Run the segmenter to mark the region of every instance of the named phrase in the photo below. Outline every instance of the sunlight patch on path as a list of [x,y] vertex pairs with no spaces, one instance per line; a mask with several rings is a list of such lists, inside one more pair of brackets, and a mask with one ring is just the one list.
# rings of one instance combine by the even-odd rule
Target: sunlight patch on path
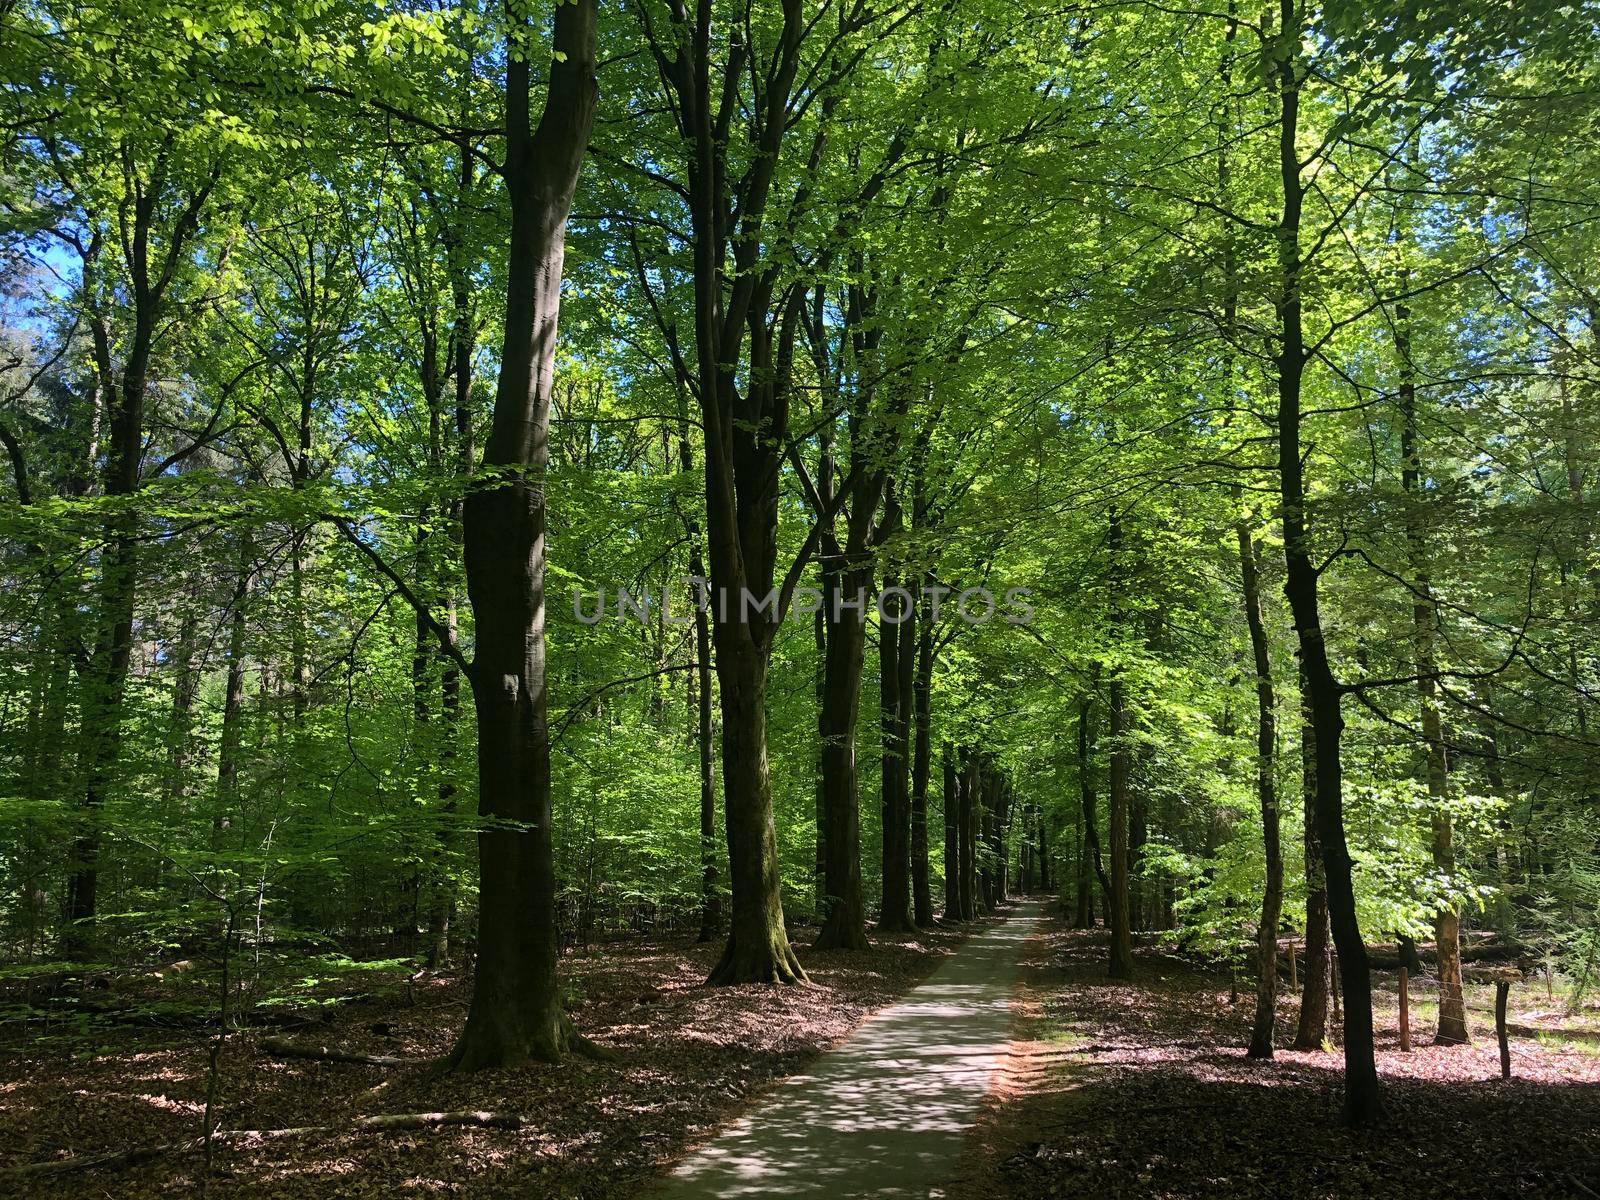
[[1007,920],[975,936],[902,1001],[869,1018],[843,1045],[819,1058],[806,1073],[787,1079],[743,1118],[679,1165],[659,1195],[662,1200],[704,1200],[711,1197],[928,1197],[949,1177],[1009,1044],[1010,1004],[1023,943],[1034,932],[1043,910],[1040,901],[1023,901]]

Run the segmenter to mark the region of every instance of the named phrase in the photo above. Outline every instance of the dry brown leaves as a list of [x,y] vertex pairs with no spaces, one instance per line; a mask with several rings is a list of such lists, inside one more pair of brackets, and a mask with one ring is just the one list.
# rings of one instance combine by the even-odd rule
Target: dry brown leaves
[[[702,987],[720,946],[677,941],[623,941],[564,958],[562,974],[577,997],[571,1011],[578,1028],[613,1053],[611,1062],[571,1059],[563,1064],[440,1078],[428,1069],[268,1059],[257,1053],[265,1032],[244,1031],[228,1039],[220,1090],[225,1129],[330,1125],[368,1114],[471,1109],[518,1113],[529,1122],[523,1130],[443,1129],[397,1135],[322,1136],[219,1149],[209,1190],[229,1197],[514,1196],[599,1200],[635,1194],[689,1146],[709,1136],[756,1092],[846,1036],[862,1018],[926,976],[963,935],[943,930],[906,937],[875,937],[871,952],[799,952],[814,987]],[[93,1055],[27,1046],[0,1051],[0,1167],[190,1139],[198,1133],[210,1039],[202,1033],[172,1035],[120,1028],[100,1035]],[[433,1059],[446,1053],[465,1013],[466,981],[444,975],[374,1002],[343,1007],[314,1040],[340,1049]],[[31,1185],[30,1197],[135,1196],[194,1191],[202,1183],[199,1157],[189,1154],[119,1171],[88,1171]]]
[[[1586,1198],[1600,1196],[1600,1055],[1578,1044],[1512,1040],[1514,1080],[1501,1083],[1493,1029],[1474,1003],[1474,1046],[1431,1047],[1426,1020],[1413,1020],[1414,1052],[1398,1050],[1393,974],[1375,976],[1379,1055],[1390,1124],[1380,1132],[1354,1133],[1339,1127],[1341,1054],[1280,1050],[1270,1063],[1244,1058],[1254,998],[1247,989],[1231,1004],[1228,980],[1148,949],[1139,952],[1139,976],[1132,985],[1105,979],[1103,934],[1066,931],[1057,923],[1030,947],[1008,1082],[994,1094],[951,1195],[954,1200],[1072,1196],[1184,1198],[1409,1196]],[[1542,992],[1528,986],[1512,991],[1525,1023],[1538,1027]],[[1283,996],[1279,1013],[1279,1046],[1291,1041],[1298,997]]]

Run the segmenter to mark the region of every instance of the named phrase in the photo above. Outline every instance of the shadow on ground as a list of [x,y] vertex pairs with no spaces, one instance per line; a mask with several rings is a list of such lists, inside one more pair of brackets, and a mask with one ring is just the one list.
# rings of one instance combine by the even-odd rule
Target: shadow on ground
[[774,1089],[744,1118],[684,1161],[661,1195],[669,1199],[746,1197],[924,1197],[954,1170],[991,1079],[1005,1055],[1012,1019],[1010,1001],[1023,944],[1035,927],[1039,904],[1021,904],[1009,919],[980,933],[905,1000],[875,1015],[839,1048],[813,1062],[811,1069]]
[[[1600,1196],[1600,1056],[1523,1041],[1514,1043],[1515,1079],[1501,1082],[1492,1032],[1470,1047],[1419,1047],[1404,1055],[1386,1030],[1378,1047],[1390,1122],[1381,1132],[1353,1133],[1337,1126],[1342,1078],[1339,1053],[1282,1051],[1270,1063],[1245,1059],[1252,995],[1231,1003],[1228,977],[1198,970],[1149,948],[1141,950],[1134,984],[1105,979],[1103,933],[1067,931],[1055,923],[1031,948],[1024,971],[1019,1038],[999,1102],[990,1105],[950,1196],[968,1200],[1075,1196],[1234,1200],[1241,1197],[1495,1197],[1586,1198]],[[1297,998],[1284,997],[1279,1013],[1279,1047],[1292,1037]],[[1379,994],[1379,1022],[1389,1014]]]

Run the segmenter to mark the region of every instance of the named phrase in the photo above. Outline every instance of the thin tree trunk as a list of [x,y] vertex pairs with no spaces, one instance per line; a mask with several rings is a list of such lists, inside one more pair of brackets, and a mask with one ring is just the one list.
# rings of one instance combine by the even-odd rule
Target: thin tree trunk
[[960,902],[960,796],[961,784],[951,747],[946,743],[942,752],[944,851],[944,920],[959,921],[963,919]]
[[982,803],[977,796],[979,784],[979,765],[973,751],[967,749],[962,752],[963,764],[958,793],[958,890],[960,919],[966,922],[976,917],[975,895],[975,846],[974,831],[977,818],[974,810]]
[[1326,885],[1316,815],[1316,770],[1315,733],[1309,709],[1308,689],[1302,678],[1301,753],[1304,805],[1303,841],[1306,887],[1306,944],[1300,1008],[1293,1048],[1297,1050],[1323,1050],[1328,1048],[1328,1022],[1332,985],[1332,950]]
[[856,739],[865,644],[864,598],[871,582],[870,568],[862,565],[845,566],[843,556],[829,555],[824,564],[824,607],[828,614],[825,697],[821,707],[822,741],[822,768],[827,836],[825,851],[826,910],[815,945],[819,948],[865,949],[867,944],[859,849],[859,816]]
[[217,800],[212,819],[212,849],[219,849],[227,825],[238,813],[238,779],[244,694],[245,644],[247,628],[247,609],[253,577],[251,540],[247,536],[241,541],[238,573],[229,608],[229,638],[227,648],[227,670],[218,758]]
[[1276,302],[1280,341],[1277,363],[1279,463],[1286,559],[1285,591],[1293,614],[1315,731],[1317,816],[1327,881],[1331,927],[1344,989],[1345,1120],[1352,1125],[1369,1125],[1382,1120],[1383,1108],[1375,1061],[1369,967],[1357,917],[1351,861],[1344,828],[1341,760],[1342,694],[1329,660],[1319,606],[1318,570],[1308,538],[1301,424],[1301,385],[1307,356],[1302,323],[1300,227],[1305,189],[1301,177],[1298,116],[1303,78],[1299,62],[1303,16],[1294,0],[1280,0],[1280,30],[1274,66],[1279,98],[1279,164],[1283,206],[1278,229],[1278,294]]
[[884,618],[880,620],[880,703],[881,781],[883,822],[882,855],[882,902],[878,928],[901,933],[912,929],[910,874],[910,803],[908,769],[908,718],[910,671],[914,664],[915,605],[902,595],[887,596],[889,589],[900,585],[892,578],[885,578]]
[[929,607],[924,602],[917,625],[915,653],[915,673],[912,688],[912,721],[915,737],[912,772],[911,805],[911,865],[914,921],[920,927],[931,926],[934,920],[930,881],[928,833],[928,796],[931,768],[931,686],[934,651]]
[[[131,664],[134,617],[138,582],[138,516],[132,508],[121,504],[105,518],[99,580],[94,603],[96,641],[83,674],[86,686],[81,711],[84,786],[80,827],[71,844],[63,948],[68,957],[80,959],[91,952],[96,940],[93,924],[97,915],[101,840],[100,813],[114,783],[121,755],[126,684]],[[103,477],[103,494],[109,498],[132,496],[140,487],[146,394],[152,349],[164,306],[167,273],[152,284],[151,244],[156,206],[166,190],[170,138],[162,146],[132,208],[131,233],[126,249],[132,321],[120,388],[111,388],[109,449]],[[167,260],[180,253],[197,225],[199,213],[216,180],[191,193],[183,214],[170,232]]]
[[[1437,616],[1426,559],[1425,536],[1420,512],[1422,467],[1420,455],[1414,363],[1411,358],[1409,308],[1399,304],[1395,311],[1395,342],[1400,364],[1402,487],[1408,503],[1407,536],[1413,591],[1413,622],[1417,686],[1426,761],[1425,772],[1430,801],[1431,847],[1434,868],[1449,880],[1455,873],[1452,821],[1448,806],[1448,764],[1435,678],[1434,629]],[[1459,914],[1451,904],[1435,913],[1434,926],[1438,965],[1439,1002],[1436,1044],[1467,1044],[1470,1040],[1465,1011],[1459,937]]]
[[[1245,610],[1252,648],[1258,706],[1257,749],[1257,788],[1262,821],[1265,862],[1265,879],[1257,941],[1257,1002],[1248,1056],[1254,1058],[1273,1058],[1277,986],[1277,936],[1281,915],[1284,878],[1275,777],[1276,716],[1268,637],[1262,617],[1257,552],[1247,521],[1241,517],[1236,526]],[[1240,500],[1239,488],[1234,489],[1235,504]]]
[[1108,706],[1109,770],[1108,774],[1110,854],[1109,889],[1106,908],[1109,933],[1108,973],[1112,978],[1131,979],[1133,974],[1129,904],[1128,759],[1125,737],[1125,709],[1124,686],[1120,678],[1114,676],[1110,682]]
[[827,790],[824,760],[826,754],[827,722],[825,711],[827,700],[827,618],[824,611],[827,601],[825,590],[823,604],[814,615],[814,640],[816,659],[814,684],[817,713],[818,748],[815,781],[815,859],[814,863],[815,897],[814,902],[820,925],[827,910]]
[[1100,884],[1102,895],[1102,907],[1106,914],[1108,929],[1112,885],[1104,865],[1098,827],[1097,799],[1092,771],[1091,742],[1089,727],[1092,702],[1086,695],[1080,702],[1077,727],[1077,750],[1082,820],[1084,824],[1083,842],[1084,852],[1080,862],[1080,911],[1086,918],[1079,927],[1090,928],[1094,923],[1092,893],[1088,878],[1091,867]]

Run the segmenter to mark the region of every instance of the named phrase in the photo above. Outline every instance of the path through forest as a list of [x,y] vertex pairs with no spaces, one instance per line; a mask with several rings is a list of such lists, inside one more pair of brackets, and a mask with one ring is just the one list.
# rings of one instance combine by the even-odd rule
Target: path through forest
[[867,1020],[844,1044],[817,1059],[811,1069],[784,1082],[739,1121],[681,1163],[661,1194],[662,1200],[749,1196],[927,1197],[951,1174],[1008,1044],[1011,1000],[1023,944],[1039,925],[1043,904],[1025,900],[1002,922],[974,936],[907,998]]

